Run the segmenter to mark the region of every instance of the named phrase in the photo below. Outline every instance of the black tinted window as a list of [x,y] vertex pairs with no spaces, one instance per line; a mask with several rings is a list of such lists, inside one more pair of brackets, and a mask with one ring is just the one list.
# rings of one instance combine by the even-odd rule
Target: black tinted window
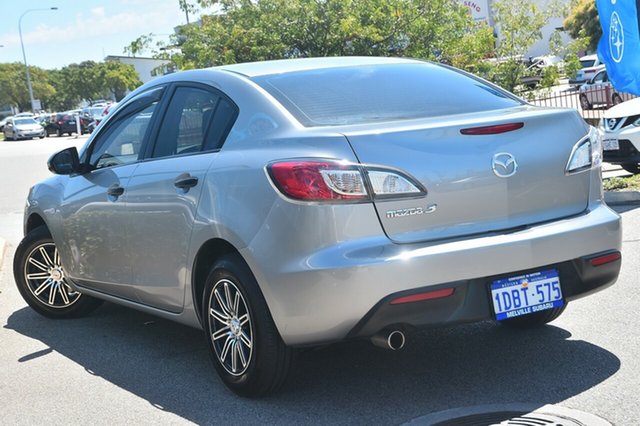
[[175,92],[162,122],[152,156],[156,158],[201,151],[203,147],[206,133],[220,96],[204,90],[188,87],[178,87]]
[[219,149],[222,145],[231,127],[235,120],[237,110],[234,105],[233,105],[223,98],[221,98],[215,111],[213,119],[206,136],[205,150]]
[[439,116],[505,108],[521,104],[506,92],[451,69],[428,63],[412,63],[321,69],[255,77],[255,81],[271,94],[305,126],[354,124]]

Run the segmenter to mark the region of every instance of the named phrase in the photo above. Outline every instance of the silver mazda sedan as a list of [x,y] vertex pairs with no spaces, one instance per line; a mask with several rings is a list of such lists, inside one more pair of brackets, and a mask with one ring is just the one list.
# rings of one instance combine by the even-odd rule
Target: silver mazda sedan
[[573,110],[536,108],[494,85],[453,68],[417,60],[351,57],[290,60],[241,64],[178,73],[153,80],[129,95],[92,135],[83,149],[68,148],[50,157],[49,168],[56,175],[34,186],[28,195],[24,225],[25,237],[15,254],[14,271],[20,293],[34,310],[52,319],[85,316],[105,300],[203,329],[216,369],[224,383],[237,394],[256,397],[276,390],[286,381],[295,348],[364,337],[389,349],[400,349],[413,328],[489,320],[516,327],[536,327],[558,318],[569,302],[613,284],[621,266],[621,225],[619,216],[604,204],[600,171],[602,150],[600,135]]

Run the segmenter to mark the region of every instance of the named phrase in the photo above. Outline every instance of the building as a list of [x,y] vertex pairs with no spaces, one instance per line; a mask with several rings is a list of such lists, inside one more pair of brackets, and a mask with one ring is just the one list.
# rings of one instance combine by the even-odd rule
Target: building
[[[476,22],[484,22],[493,28],[499,43],[500,39],[499,28],[496,27],[493,17],[493,12],[491,8],[492,4],[498,0],[457,0],[462,4],[468,8],[471,15]],[[525,56],[528,57],[534,57],[549,54],[549,39],[555,31],[562,28],[564,17],[555,17],[550,19],[549,23],[542,29],[542,39],[535,43],[529,50]],[[566,33],[562,31],[560,32],[564,45],[566,45],[573,39]],[[530,0],[541,8],[547,6],[548,0]],[[560,0],[563,4],[568,4],[570,0]]]
[[105,61],[117,61],[124,64],[132,65],[138,74],[142,83],[146,83],[155,77],[175,72],[176,71],[171,61],[167,60],[153,58],[109,55],[110,56],[105,57]]

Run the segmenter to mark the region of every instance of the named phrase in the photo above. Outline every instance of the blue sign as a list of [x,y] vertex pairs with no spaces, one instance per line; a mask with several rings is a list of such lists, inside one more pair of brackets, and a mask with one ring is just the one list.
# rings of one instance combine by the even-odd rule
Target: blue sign
[[598,45],[598,54],[605,64],[609,78],[616,90],[633,94],[640,95],[640,0],[595,0],[603,33]]

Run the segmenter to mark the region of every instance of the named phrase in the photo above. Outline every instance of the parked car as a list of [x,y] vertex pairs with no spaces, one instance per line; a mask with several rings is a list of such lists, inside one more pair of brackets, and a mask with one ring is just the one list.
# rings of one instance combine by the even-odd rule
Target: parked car
[[23,116],[19,117],[15,116],[13,117],[7,118],[3,131],[5,140],[10,140],[31,139],[35,137],[44,138],[45,136],[45,132],[42,126],[36,122],[33,118]]
[[[51,119],[45,128],[47,137],[55,133],[59,138],[65,134],[71,135],[77,132],[77,126],[76,122],[78,115],[76,115],[71,112],[62,112],[51,116]],[[81,122],[80,134],[86,133],[86,126]]]
[[606,111],[602,120],[600,127],[603,132],[603,156],[605,161],[615,164],[619,164],[627,171],[634,174],[640,173],[640,98],[635,98],[622,103],[613,107]]
[[569,84],[574,87],[579,88],[583,84],[591,79],[600,71],[605,69],[605,66],[597,55],[593,54],[594,55],[587,55],[579,58],[582,68],[576,73],[576,77],[574,79],[570,79]]
[[33,118],[35,115],[31,112],[20,112],[22,113],[15,114],[14,118],[15,117],[30,118]]
[[610,81],[606,70],[602,69],[592,78],[586,83],[579,88],[579,96],[580,104],[583,110],[590,110],[596,105],[602,105],[609,106],[619,104],[623,102],[623,95],[619,92],[617,92]]
[[94,120],[87,125],[87,131],[92,133],[95,129],[106,117],[118,104],[116,103],[111,103],[102,108],[101,114],[95,115],[94,116]]
[[83,126],[86,131],[90,133],[94,130],[96,126],[94,122],[102,118],[102,114],[107,105],[106,104],[103,106],[94,106],[83,108],[80,117]]
[[1,120],[0,121],[0,131],[3,131],[5,125],[8,118],[10,118],[11,117],[6,117]]
[[53,319],[87,315],[104,299],[203,329],[215,368],[226,385],[239,395],[254,396],[276,391],[286,380],[294,349],[362,337],[388,349],[400,349],[413,328],[490,320],[520,328],[540,326],[559,317],[571,301],[608,287],[618,278],[621,262],[621,218],[602,201],[601,138],[575,110],[534,107],[494,85],[453,68],[411,59],[346,57],[289,60],[232,65],[177,73],[153,79],[127,96],[92,135],[79,154],[74,146],[52,156],[47,166],[56,175],[34,186],[29,192],[24,223],[25,237],[14,254],[14,273],[19,291],[32,309]]

